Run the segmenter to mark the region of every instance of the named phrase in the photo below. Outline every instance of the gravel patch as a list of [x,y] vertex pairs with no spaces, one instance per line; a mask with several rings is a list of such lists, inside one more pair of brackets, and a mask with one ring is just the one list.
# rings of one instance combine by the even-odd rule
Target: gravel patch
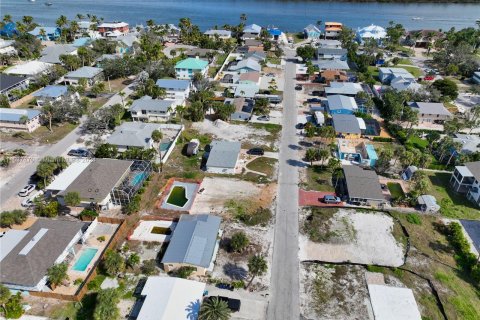
[[258,129],[244,125],[231,124],[221,120],[211,121],[207,119],[201,122],[197,122],[193,123],[192,127],[202,133],[206,134],[210,134],[219,139],[231,141],[235,141],[248,142],[254,144],[264,144],[264,138],[270,135],[270,133],[263,129]]

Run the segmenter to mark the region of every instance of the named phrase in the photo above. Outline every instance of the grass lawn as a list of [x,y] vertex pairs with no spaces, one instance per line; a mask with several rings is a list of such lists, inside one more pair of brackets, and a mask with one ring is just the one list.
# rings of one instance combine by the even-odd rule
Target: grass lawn
[[304,185],[302,187],[308,190],[312,190],[330,192],[334,192],[335,189],[331,182],[332,178],[332,172],[327,168],[318,165],[314,165],[313,167],[309,166],[306,170],[306,181],[304,181]]
[[455,193],[451,188],[449,182],[451,175],[450,173],[427,172],[429,178],[432,186],[429,191],[432,195],[436,197],[438,204],[444,199],[449,199],[452,201],[453,205],[447,208],[442,208],[442,214],[447,217],[451,218],[474,219],[480,219],[480,210],[474,207],[473,203],[467,200],[465,195]]
[[398,64],[409,65],[413,65],[412,61],[410,59],[406,58],[400,58],[398,62]]
[[216,62],[216,64],[220,67],[222,66],[226,59],[228,55],[228,53],[223,53],[225,54],[221,54],[217,55]]
[[368,71],[377,81],[379,78],[379,68],[375,66],[368,66],[367,69],[368,67]]
[[389,182],[388,181],[387,186],[393,198],[396,199],[401,198],[405,196],[404,192],[400,184],[399,183]]
[[79,125],[76,124],[66,123],[57,126],[55,125],[52,126],[53,132],[50,132],[46,126],[41,126],[31,134],[39,143],[46,144],[44,143],[52,144],[57,142],[62,139]]
[[410,145],[418,149],[423,150],[428,146],[428,141],[419,137],[412,135],[406,143],[408,145]]
[[457,113],[458,111],[458,109],[456,105],[450,102],[444,102],[445,108],[450,112],[453,114]]
[[412,74],[413,76],[417,78],[423,75],[423,73],[421,69],[416,67],[400,66],[400,68],[402,68],[406,70]]
[[267,62],[272,64],[279,65],[281,64],[281,59],[277,57],[268,57],[267,60]]
[[263,173],[270,177],[274,174],[275,165],[277,162],[277,160],[272,158],[262,157],[258,157],[246,165],[247,168],[254,171]]

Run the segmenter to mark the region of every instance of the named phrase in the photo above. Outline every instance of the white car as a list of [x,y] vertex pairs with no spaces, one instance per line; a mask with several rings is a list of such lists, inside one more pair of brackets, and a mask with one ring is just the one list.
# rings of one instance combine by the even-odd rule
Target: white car
[[35,184],[29,184],[26,186],[22,189],[20,191],[18,194],[20,197],[25,197],[29,195],[29,194],[35,190],[36,186]]
[[27,207],[25,208],[32,207],[34,204],[35,197],[36,198],[40,196],[43,195],[43,191],[41,190],[39,190],[30,197],[26,199],[23,200],[21,204],[22,207]]

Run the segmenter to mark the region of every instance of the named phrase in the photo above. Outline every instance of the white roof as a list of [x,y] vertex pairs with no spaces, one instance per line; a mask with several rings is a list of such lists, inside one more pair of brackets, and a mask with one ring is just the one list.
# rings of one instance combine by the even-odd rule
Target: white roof
[[178,320],[190,320],[197,319],[206,283],[178,278],[157,276],[148,278],[142,291],[141,295],[146,296],[144,302],[138,315],[137,320],[169,320],[173,319]]
[[421,316],[416,303],[415,298],[411,289],[405,288],[394,287],[383,285],[378,285],[370,284],[368,286],[372,308],[373,308],[374,318],[377,320],[421,320]]
[[104,22],[97,27],[100,28],[116,28],[125,27],[129,26],[128,23],[122,22]]
[[387,35],[386,31],[383,27],[377,26],[372,24],[372,25],[363,28],[358,30],[358,35],[362,38],[368,38],[381,39],[386,38]]
[[0,240],[0,261],[2,261],[19,242],[28,234],[28,230],[18,230],[10,229],[12,230],[8,230],[5,232],[1,232],[0,235],[1,235]]
[[11,67],[4,71],[4,73],[9,74],[23,75],[30,76],[36,75],[41,73],[53,66],[53,64],[42,62],[35,60],[31,61],[29,61],[23,64],[16,65]]
[[80,159],[75,161],[71,164],[58,175],[55,179],[46,189],[47,190],[64,191],[87,167],[93,160],[87,159]]
[[359,126],[361,130],[366,130],[366,124],[363,118],[361,118],[357,117],[357,119]]

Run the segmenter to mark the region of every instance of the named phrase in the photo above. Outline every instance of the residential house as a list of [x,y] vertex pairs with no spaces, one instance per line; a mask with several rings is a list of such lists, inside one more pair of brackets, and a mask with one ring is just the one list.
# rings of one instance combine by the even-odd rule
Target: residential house
[[169,100],[153,99],[149,96],[145,96],[140,99],[133,101],[132,105],[130,106],[129,110],[131,114],[133,121],[153,122],[157,122],[161,121],[164,122],[169,120],[171,114],[175,109],[175,100]]
[[349,203],[364,205],[375,207],[379,207],[386,203],[386,201],[382,191],[378,177],[374,170],[366,169],[353,165],[343,165],[342,168],[344,173],[345,187],[345,197]]
[[97,26],[97,30],[103,38],[104,37],[117,37],[122,35],[126,35],[129,31],[129,24],[124,22],[104,22]]
[[165,271],[168,272],[175,270],[181,267],[193,267],[195,270],[193,274],[203,276],[209,271],[212,271],[216,254],[218,250],[219,244],[220,225],[221,221],[220,217],[206,214],[198,214],[192,215],[186,214],[182,214],[177,224],[161,262]]
[[442,123],[447,120],[453,118],[453,115],[445,108],[443,103],[419,102],[409,102],[408,105],[414,110],[418,111],[418,117],[419,123]]
[[230,174],[235,174],[235,171],[240,154],[241,144],[240,142],[214,140],[210,145],[210,150],[206,164],[206,171],[211,173]]
[[44,27],[38,26],[28,33],[34,36],[38,39],[44,41],[54,41],[60,38],[61,34],[61,29],[57,27]]
[[374,167],[378,158],[378,156],[373,145],[364,142],[360,142],[353,140],[341,139],[337,139],[338,158],[342,160],[352,161],[362,166]]
[[208,62],[204,60],[197,58],[189,58],[180,61],[175,65],[176,79],[193,79],[194,73],[199,73],[205,77],[207,76],[208,70]]
[[460,149],[459,153],[462,154],[470,154],[478,152],[480,152],[480,136],[476,135],[464,134],[460,134],[458,133],[454,135],[453,141],[462,143],[461,151]]
[[184,106],[187,98],[192,90],[192,82],[189,80],[164,79],[163,79],[159,79],[156,83],[157,86],[165,90],[166,94],[165,98],[168,100],[172,100],[175,101],[175,105],[180,106]]
[[188,50],[185,53],[186,56],[192,58],[198,58],[196,57],[203,58],[212,59],[212,61],[214,60],[216,55],[219,52],[213,49],[196,48],[192,48]]
[[314,66],[315,64],[319,69],[320,70],[349,70],[350,68],[347,61],[339,60],[317,60],[313,61]]
[[327,107],[329,114],[354,114],[359,109],[354,98],[342,95],[329,95],[327,98]]
[[246,33],[244,32],[241,37],[241,40],[252,40],[257,38],[259,36],[256,34],[250,33]]
[[3,73],[12,75],[23,76],[25,77],[33,82],[43,75],[49,73],[53,67],[53,64],[42,62],[36,60],[32,60],[27,62],[20,64],[15,65],[3,71]]
[[148,277],[144,285],[140,294],[140,299],[138,302],[139,308],[133,308],[130,317],[139,320],[168,320],[172,319],[183,320],[193,320],[197,318],[204,295],[206,284],[202,282],[172,277],[155,276]]
[[383,27],[375,25],[371,25],[360,29],[358,29],[356,34],[357,40],[360,44],[362,44],[368,39],[373,39],[377,41],[380,45],[387,36],[386,30]]
[[0,36],[4,37],[11,38],[15,35],[20,35],[20,33],[17,29],[16,24],[13,22],[9,22],[5,24],[4,25],[4,26],[0,28]]
[[265,61],[267,58],[267,57],[264,51],[253,51],[246,53],[243,58],[246,59],[252,59],[256,60],[260,63],[261,61]]
[[281,36],[283,33],[280,29],[276,28],[268,28],[267,31],[271,38],[271,40],[277,41],[280,40]]
[[413,46],[416,48],[428,48],[429,45],[433,44],[435,40],[443,37],[444,33],[437,30],[430,30],[424,29],[422,30],[413,30],[408,32],[405,39],[406,44]]
[[235,88],[234,97],[241,97],[253,99],[257,94],[259,92],[260,88],[259,86],[254,84],[247,83],[245,84],[238,84]]
[[475,71],[472,77],[472,81],[477,84],[480,84],[480,71],[476,71],[476,73]]
[[319,48],[342,48],[342,44],[341,42],[337,40],[327,39],[320,39],[317,41],[316,42]]
[[134,43],[138,42],[138,38],[135,35],[129,34],[125,35],[121,35],[115,38],[115,42],[116,44],[115,49],[115,53],[118,54],[126,54],[135,53],[135,50]]
[[78,29],[75,36],[79,37],[83,37],[82,36],[90,33],[95,26],[96,23],[87,20],[77,21]]
[[440,207],[437,202],[435,197],[432,195],[420,195],[417,199],[417,201],[419,205],[421,211],[426,212],[437,213],[440,209]]
[[316,26],[312,24],[310,24],[303,29],[304,38],[307,39],[313,39],[311,40],[319,39],[321,33],[320,29]]
[[80,37],[82,38],[78,38],[73,41],[72,46],[76,47],[76,48],[89,46],[91,44],[92,40],[92,38],[88,37]]
[[402,68],[381,67],[383,68],[379,68],[379,77],[380,81],[384,84],[390,84],[391,81],[395,78],[400,77],[404,79],[405,80],[411,81],[415,81],[416,79],[411,73],[406,70]]
[[204,34],[208,36],[209,36],[209,38],[229,39],[230,39],[232,35],[232,34],[230,30],[223,30],[209,29],[211,30],[207,30]]
[[248,58],[240,61],[237,64],[230,67],[229,70],[234,71],[236,71],[240,73],[253,72],[259,72],[263,69],[262,68],[258,61],[252,58]]
[[123,152],[129,149],[135,148],[139,148],[144,149],[153,148],[154,144],[153,140],[151,137],[153,131],[160,129],[160,125],[152,123],[132,122],[124,122],[119,126],[115,128],[115,130],[110,137],[108,137],[106,142],[113,145],[117,146],[119,152]]
[[260,35],[262,27],[256,24],[252,24],[245,26],[243,30],[244,34],[247,33],[254,35],[257,37]]
[[27,230],[9,230],[3,233],[0,239],[0,246],[2,249],[0,255],[0,268],[2,271],[0,277],[0,282],[10,289],[14,290],[37,291],[50,291],[46,287],[48,279],[47,274],[47,270],[54,265],[64,262],[67,256],[75,254],[75,245],[81,240],[86,224],[78,221],[48,219],[40,218],[33,223]]
[[70,184],[89,166],[92,161],[95,161],[95,159],[89,158],[85,158],[80,161],[71,161],[69,166],[61,171],[49,185],[45,187],[45,195],[48,197],[54,198],[61,192],[67,189]]
[[329,85],[333,82],[346,82],[348,81],[348,77],[346,72],[345,71],[335,70],[324,70],[320,72],[320,76],[323,82]]
[[466,163],[462,166],[456,166],[454,171],[450,179],[450,183],[454,191],[457,192],[466,194],[467,199],[480,206],[480,161]]
[[358,93],[363,91],[362,85],[358,83],[344,82],[331,82],[329,86],[325,88],[325,93],[327,96],[334,95],[343,95],[351,97],[355,97]]
[[34,109],[22,109],[0,108],[0,129],[14,130],[32,132],[38,128],[41,124],[41,111]]
[[47,103],[51,103],[56,101],[60,101],[64,99],[69,98],[72,100],[79,99],[79,94],[76,92],[69,92],[67,86],[57,85],[49,85],[34,93],[33,96],[36,98],[37,106],[41,107]]
[[8,40],[0,39],[0,54],[3,55],[16,55],[17,53],[17,52],[13,45],[16,42],[13,40]]
[[103,79],[103,69],[101,68],[85,66],[73,71],[72,71],[63,76],[63,82],[70,85],[74,85],[78,84],[79,80],[83,78],[87,80],[88,85],[90,86]]
[[359,123],[357,119],[354,115],[350,114],[333,114],[332,116],[333,126],[338,137],[349,139],[359,139],[361,136],[361,129]]
[[249,121],[251,118],[253,110],[254,105],[252,100],[248,100],[244,98],[227,98],[224,102],[225,105],[232,105],[235,107],[235,111],[231,114],[230,119],[233,120]]
[[0,73],[0,94],[6,96],[11,101],[15,101],[18,97],[15,95],[11,93],[13,92],[20,91],[24,90],[28,88],[28,79],[24,77],[14,76],[2,73]]
[[346,61],[347,59],[347,55],[348,51],[347,49],[339,48],[317,48],[316,53],[316,58],[320,60],[337,60]]
[[416,82],[415,80],[411,79],[406,79],[402,76],[398,76],[398,77],[393,78],[390,83],[390,86],[395,90],[400,92],[405,91],[417,91],[422,89],[422,85]]
[[325,22],[325,39],[337,39],[340,35],[341,32],[343,28],[343,24],[342,23],[334,22]]
[[258,72],[248,72],[244,73],[241,73],[237,81],[238,84],[247,84],[260,85],[260,79],[261,81],[260,73]]
[[138,190],[151,173],[151,165],[150,161],[142,161],[138,160],[132,161],[113,159],[105,159],[99,158],[90,162],[88,166],[63,190],[57,193],[57,201],[61,204],[65,203],[64,197],[71,192],[77,192],[81,200],[79,207],[88,207],[92,205],[104,210],[119,206],[127,205],[135,195]]
[[243,54],[250,52],[257,51],[262,51],[264,50],[264,46],[262,41],[255,39],[245,39],[244,41],[244,45],[237,48],[237,52]]
[[42,62],[54,64],[61,64],[60,55],[77,55],[77,48],[70,44],[54,44],[44,48],[41,53],[41,57],[37,60]]

